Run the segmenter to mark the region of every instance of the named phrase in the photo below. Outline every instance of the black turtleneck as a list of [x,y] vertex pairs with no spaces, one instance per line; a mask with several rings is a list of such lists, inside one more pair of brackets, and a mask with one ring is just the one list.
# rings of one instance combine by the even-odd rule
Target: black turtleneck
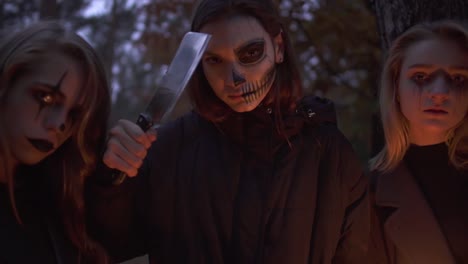
[[436,145],[422,146],[411,145],[405,156],[404,161],[408,168],[419,184],[437,219],[452,251],[458,263],[468,263],[468,252],[467,248],[468,242],[468,173],[466,170],[462,172],[457,170],[450,164],[448,156],[448,148],[445,143],[435,144]]

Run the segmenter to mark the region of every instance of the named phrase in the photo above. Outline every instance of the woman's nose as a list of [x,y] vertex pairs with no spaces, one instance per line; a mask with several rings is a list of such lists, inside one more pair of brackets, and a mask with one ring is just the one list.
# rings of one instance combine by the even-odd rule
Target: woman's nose
[[235,68],[235,65],[232,65],[232,66],[225,69],[225,79],[226,84],[233,85],[231,86],[237,87],[245,83],[246,81],[245,77]]
[[437,94],[445,94],[449,92],[451,84],[447,79],[445,76],[440,76],[439,74],[431,84],[429,87],[430,89],[428,90],[432,93]]
[[66,111],[60,110],[56,110],[54,111],[50,111],[47,115],[45,119],[45,125],[46,129],[55,131],[56,132],[64,132],[66,129],[67,118],[67,114]]
[[445,100],[449,96],[451,85],[452,85],[450,81],[447,77],[440,74],[440,75],[436,76],[434,80],[427,86],[425,90],[429,97],[433,99]]
[[241,74],[237,73],[235,69],[233,67],[232,74],[232,78],[233,82],[236,87],[245,83],[246,81],[246,80]]

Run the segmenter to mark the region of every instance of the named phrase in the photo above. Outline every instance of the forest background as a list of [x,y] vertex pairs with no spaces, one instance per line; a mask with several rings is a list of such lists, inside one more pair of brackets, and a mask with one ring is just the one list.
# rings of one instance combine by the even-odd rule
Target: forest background
[[[378,25],[385,28],[385,14],[378,16],[378,10],[391,10],[384,1],[348,0],[278,0],[285,26],[290,30],[302,74],[306,94],[311,94],[329,98],[334,101],[338,115],[338,124],[340,128],[353,145],[363,164],[382,147],[382,136],[378,111],[377,90],[382,61],[388,42],[384,33],[379,34]],[[134,120],[147,104],[159,83],[173,56],[184,33],[189,30],[191,14],[194,8],[195,0],[0,0],[0,26],[9,33],[12,27],[19,28],[45,18],[60,19],[69,27],[77,31],[95,47],[102,57],[111,81],[113,105],[111,125],[121,118]],[[190,106],[186,97],[176,106],[175,116],[189,110]],[[402,24],[396,32],[401,31],[406,25]],[[418,1],[405,1],[405,5]],[[465,10],[457,6],[455,10]],[[399,2],[395,0],[392,5]],[[397,7],[400,13],[402,9]]]
[[[290,30],[303,78],[305,93],[329,98],[334,101],[338,115],[338,126],[352,143],[364,166],[370,158],[382,148],[383,139],[379,116],[377,93],[382,62],[391,41],[409,27],[419,22],[446,19],[468,20],[468,0],[275,0],[279,3],[285,26]],[[33,23],[41,19],[49,18],[62,20],[65,25],[77,31],[96,48],[104,60],[106,69],[111,81],[113,106],[111,125],[121,118],[135,120],[149,101],[174,55],[182,36],[190,29],[190,20],[195,0],[0,0],[0,35]],[[175,117],[189,110],[190,106],[186,97],[176,106]],[[148,264],[147,255],[129,261],[124,264]]]

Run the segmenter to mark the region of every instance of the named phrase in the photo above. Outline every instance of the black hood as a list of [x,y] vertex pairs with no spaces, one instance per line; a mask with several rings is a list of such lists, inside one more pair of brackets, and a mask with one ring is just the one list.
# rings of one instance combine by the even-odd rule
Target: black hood
[[297,108],[297,112],[305,117],[312,122],[323,123],[329,123],[336,124],[337,122],[336,110],[332,101],[328,99],[315,96],[307,96],[302,99],[299,103]]

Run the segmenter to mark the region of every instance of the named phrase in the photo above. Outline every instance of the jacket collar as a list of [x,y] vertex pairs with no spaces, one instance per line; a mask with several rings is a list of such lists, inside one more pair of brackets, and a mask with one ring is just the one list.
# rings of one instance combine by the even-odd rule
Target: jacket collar
[[381,175],[378,179],[376,187],[376,205],[382,207],[392,207],[396,209],[386,220],[384,224],[385,232],[387,236],[396,246],[410,263],[415,264],[423,263],[428,264],[444,263],[445,264],[455,264],[454,258],[450,251],[445,237],[428,203],[414,178],[402,162],[393,172]]

